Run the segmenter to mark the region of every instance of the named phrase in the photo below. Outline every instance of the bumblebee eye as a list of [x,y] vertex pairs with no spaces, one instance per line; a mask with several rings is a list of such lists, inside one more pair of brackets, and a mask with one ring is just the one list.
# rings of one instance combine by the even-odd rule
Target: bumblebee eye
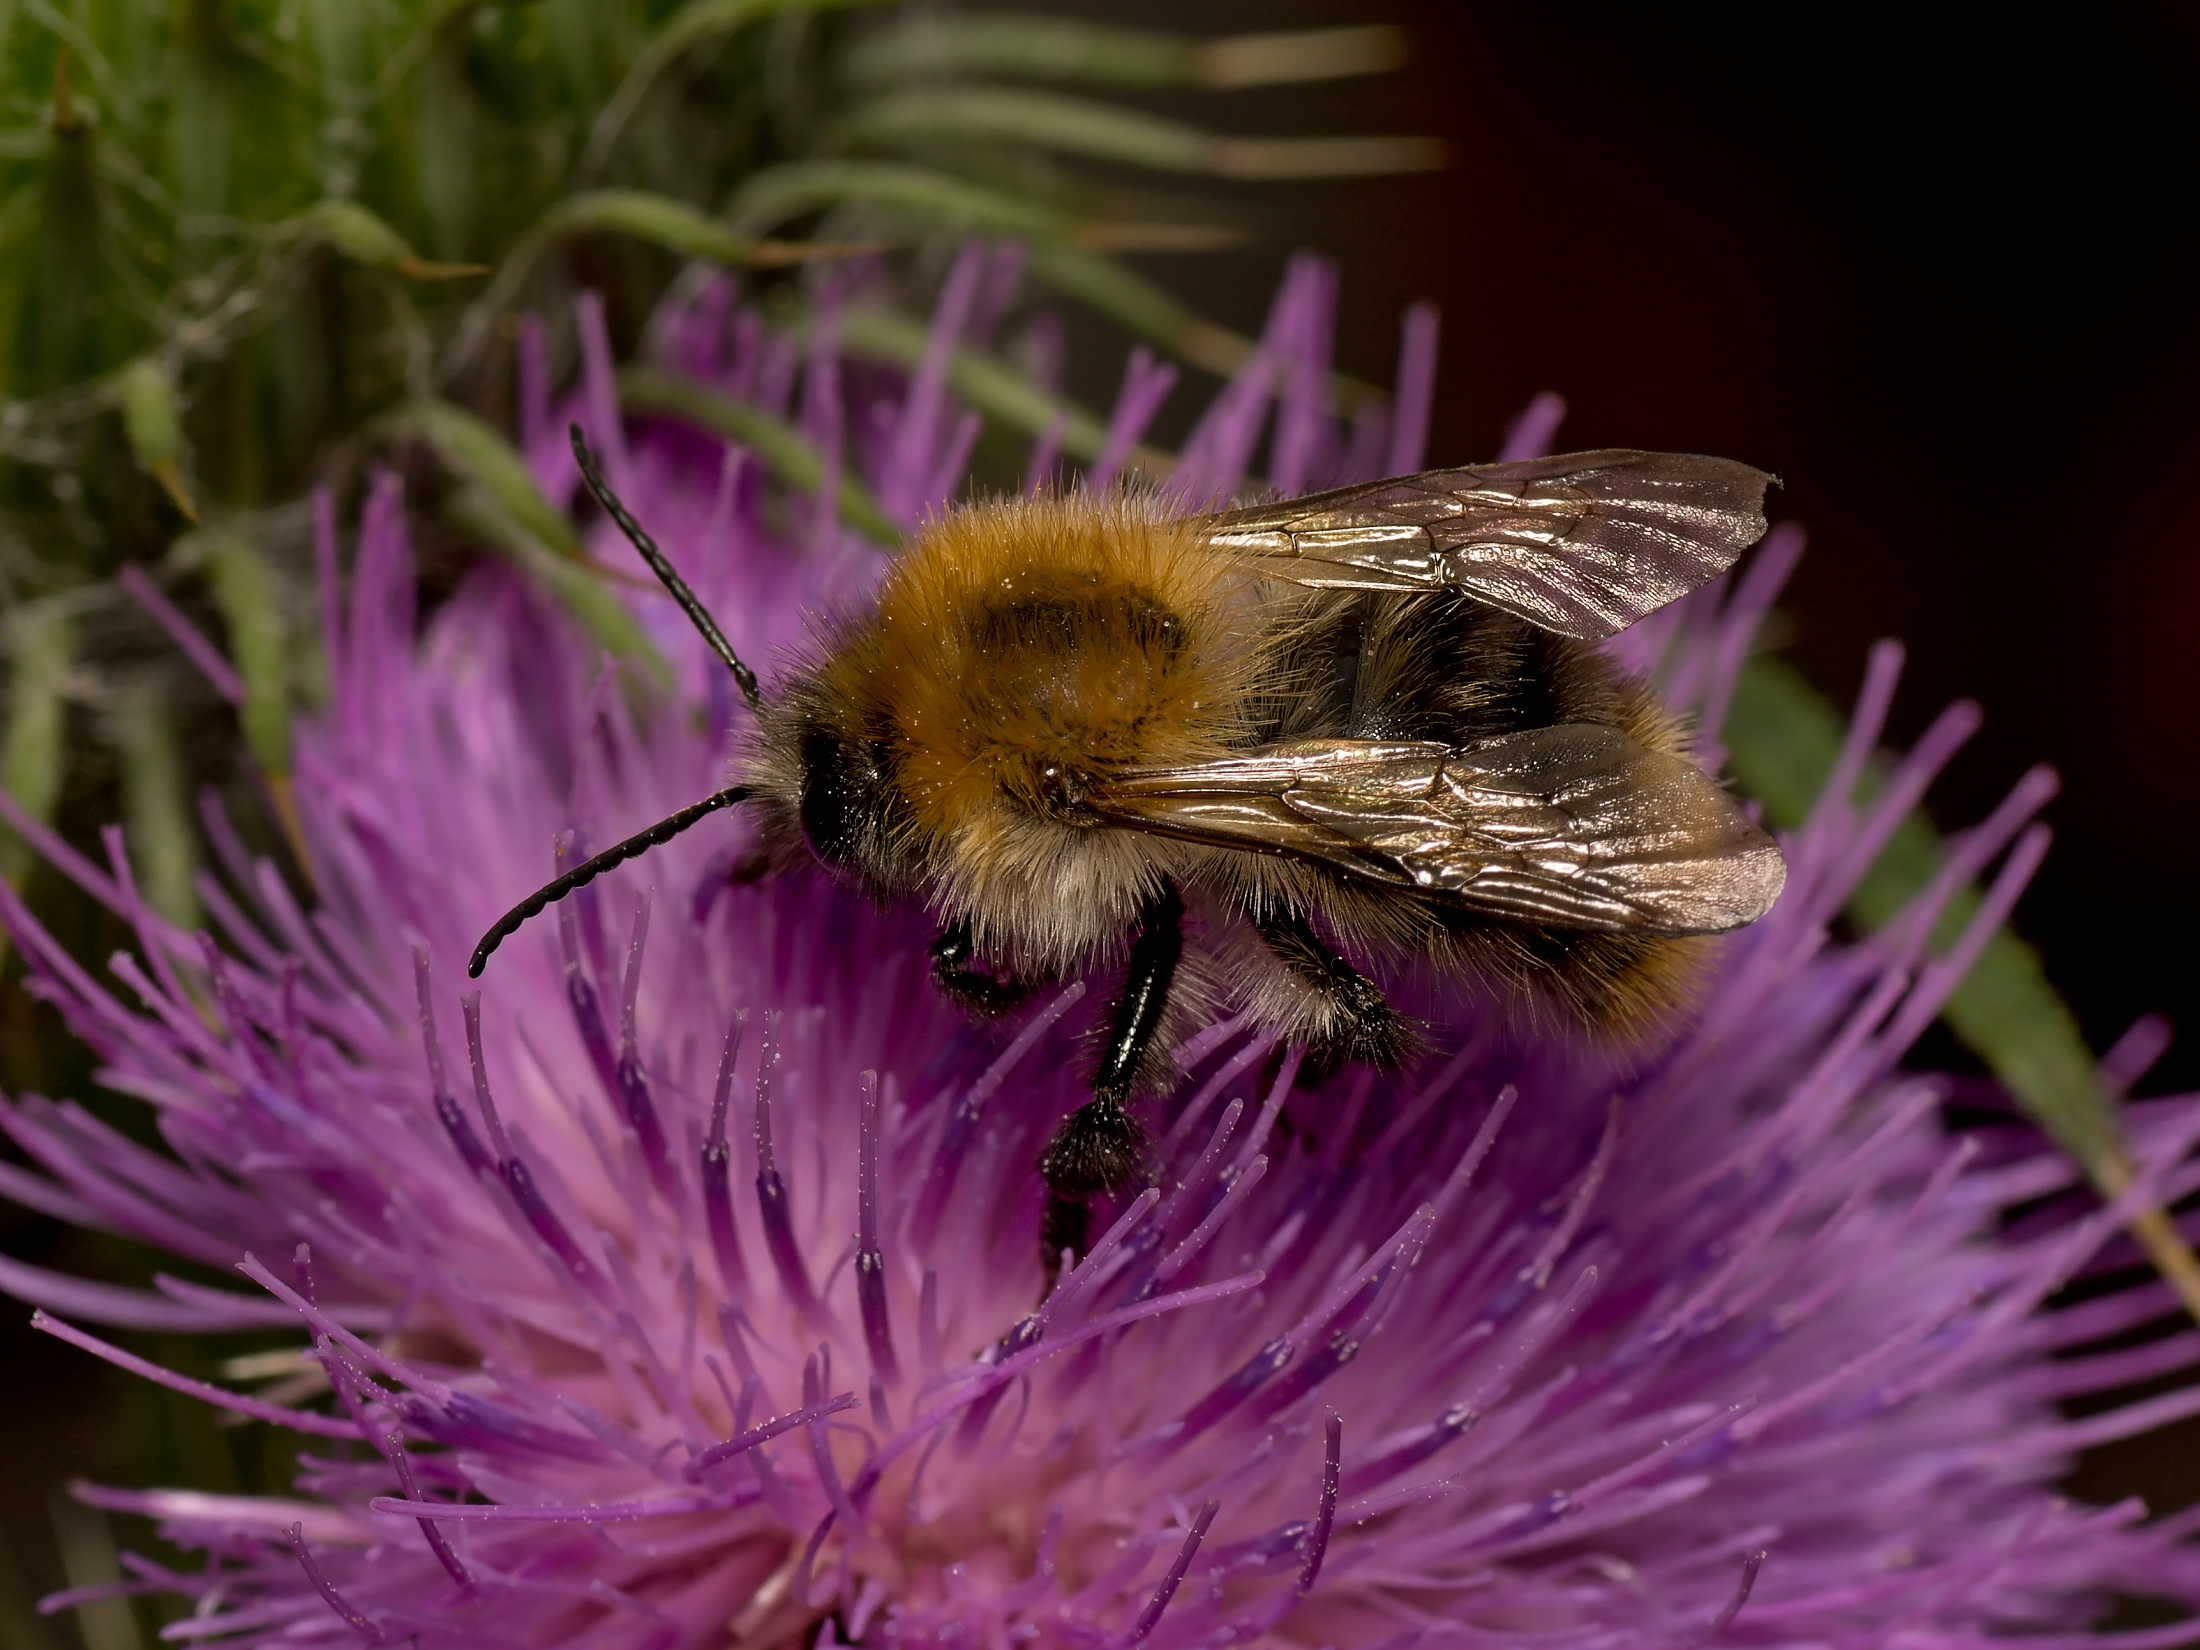
[[799,819],[811,851],[821,863],[831,867],[853,867],[857,863],[863,826],[874,810],[880,775],[865,753],[823,727],[805,729],[801,742],[802,781]]

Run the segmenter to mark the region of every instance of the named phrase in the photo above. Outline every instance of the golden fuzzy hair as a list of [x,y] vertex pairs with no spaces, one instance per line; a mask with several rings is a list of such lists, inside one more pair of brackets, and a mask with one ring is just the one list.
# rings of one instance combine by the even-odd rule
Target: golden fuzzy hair
[[[1160,873],[1150,853],[1112,833],[1091,833],[1061,819],[1080,787],[1127,767],[1211,761],[1242,745],[1248,650],[1240,634],[1229,566],[1142,494],[995,499],[958,509],[927,526],[889,572],[868,615],[839,627],[816,673],[817,701],[837,708],[844,735],[885,742],[913,851],[936,894],[1000,940],[1024,939],[1039,959],[1057,967],[1091,951],[1097,932],[1127,925]],[[1028,908],[1037,877],[1062,918],[1044,935],[1014,935],[1007,904]]]

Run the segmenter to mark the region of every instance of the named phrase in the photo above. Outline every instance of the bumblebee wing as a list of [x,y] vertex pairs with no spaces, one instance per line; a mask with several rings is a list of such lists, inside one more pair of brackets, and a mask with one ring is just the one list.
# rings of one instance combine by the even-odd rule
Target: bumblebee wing
[[1565,929],[1681,934],[1721,932],[1753,921],[1768,909],[1784,884],[1785,866],[1777,847],[1702,770],[1682,758],[1654,751],[1607,727],[1573,724],[1526,731],[1463,750],[1428,742],[1304,741],[1192,767],[1132,771],[1100,786],[1085,799],[1109,823],[1214,846],[1300,857],[1346,874],[1514,921]]
[[1605,449],[1528,461],[1428,472],[1200,518],[1211,547],[1260,558],[1262,572],[1311,587],[1406,591],[1454,587],[1541,628],[1585,641],[1613,635],[1726,570],[1766,529],[1761,500],[1770,475],[1731,460]]

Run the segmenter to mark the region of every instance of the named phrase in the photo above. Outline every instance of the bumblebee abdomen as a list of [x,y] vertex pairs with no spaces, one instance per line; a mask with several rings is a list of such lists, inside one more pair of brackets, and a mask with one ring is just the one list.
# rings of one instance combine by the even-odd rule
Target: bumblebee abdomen
[[1613,727],[1655,750],[1678,752],[1686,748],[1682,733],[1646,686],[1624,673],[1595,645],[1550,634],[1457,591],[1422,594],[1322,593],[1280,626],[1264,681],[1267,713],[1260,736],[1263,742],[1319,737],[1429,740],[1466,747],[1534,728],[1577,722]]

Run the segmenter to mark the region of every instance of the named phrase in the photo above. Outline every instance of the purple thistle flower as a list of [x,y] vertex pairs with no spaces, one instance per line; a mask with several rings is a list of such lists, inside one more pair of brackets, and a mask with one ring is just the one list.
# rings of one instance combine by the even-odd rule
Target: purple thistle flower
[[[667,601],[636,599],[680,686],[669,699],[632,691],[532,589],[500,568],[479,569],[417,636],[402,499],[388,478],[367,499],[347,587],[324,608],[334,698],[298,740],[298,796],[323,901],[309,914],[209,810],[226,877],[201,887],[221,942],[176,931],[140,902],[116,835],[104,869],[13,820],[137,932],[113,995],[0,892],[38,990],[103,1058],[103,1081],[154,1106],[168,1154],[138,1147],[73,1106],[23,1096],[0,1119],[45,1176],[0,1166],[0,1192],[246,1275],[258,1291],[94,1285],[6,1262],[0,1285],[68,1320],[207,1331],[296,1323],[327,1400],[304,1408],[184,1381],[42,1313],[56,1335],[307,1439],[294,1500],[87,1488],[94,1505],[148,1516],[203,1564],[183,1574],[135,1557],[123,1588],[192,1598],[171,1639],[491,1646],[1198,1644],[1629,1646],[1758,1643],[1965,1645],[2020,1631],[2042,1646],[2181,1643],[2189,1628],[2100,1636],[2084,1629],[2114,1589],[2200,1604],[2199,1518],[2069,1505],[2051,1488],[2080,1448],[2200,1410],[2200,1389],[2067,1421],[2055,1405],[2183,1366],[2200,1334],[2083,1352],[2170,1309],[2157,1283],[2046,1311],[2062,1285],[2122,1260],[2118,1209],[2085,1206],[2073,1168],[2018,1125],[1949,1137],[1937,1117],[1943,1085],[1898,1063],[2044,851],[2045,776],[2028,776],[1897,923],[1853,946],[1827,938],[1848,889],[1976,717],[1950,710],[1868,807],[1847,801],[1891,699],[1899,654],[1876,653],[1840,773],[1788,850],[1789,888],[1769,918],[1730,939],[1693,1029],[1638,1066],[1506,1032],[1474,1004],[1428,997],[1439,1048],[1421,1071],[1296,1087],[1296,1062],[1219,1023],[1178,1050],[1185,1081],[1151,1112],[1160,1174],[1041,1302],[1036,1155],[1079,1092],[1080,985],[1000,1029],[965,1024],[929,990],[920,913],[875,910],[819,877],[742,881],[737,820],[702,827],[588,888],[504,948],[476,996],[456,994],[478,930],[553,868],[715,788],[739,728],[728,684]],[[805,359],[717,289],[660,318],[667,363],[798,422],[828,460],[815,497],[786,497],[743,452],[679,424],[618,422],[599,313],[582,305],[583,382],[553,407],[535,339],[521,337],[522,433],[539,482],[563,500],[577,479],[553,432],[582,417],[622,492],[753,660],[789,649],[819,606],[860,599],[882,560],[833,519],[839,467],[853,465],[900,520],[937,507],[970,442],[934,365],[999,309],[1003,267],[973,251],[950,274],[927,362],[906,382],[840,369],[828,302]],[[1421,448],[1434,318],[1409,319],[1396,429],[1341,431],[1323,402],[1333,277],[1296,263],[1253,360],[1207,411],[1172,485],[1189,500],[1235,487],[1276,408],[1273,471],[1294,489],[1356,478]],[[1751,634],[1801,545],[1777,534],[1736,584],[1691,596],[1615,644],[1715,730]],[[2132,1108],[2139,1202],[2192,1192],[2200,1107],[2187,1098]],[[1133,362],[1101,469],[1120,462],[1168,390],[1167,369]],[[1942,902],[1999,862],[1982,912],[1947,955],[1925,949]]]

